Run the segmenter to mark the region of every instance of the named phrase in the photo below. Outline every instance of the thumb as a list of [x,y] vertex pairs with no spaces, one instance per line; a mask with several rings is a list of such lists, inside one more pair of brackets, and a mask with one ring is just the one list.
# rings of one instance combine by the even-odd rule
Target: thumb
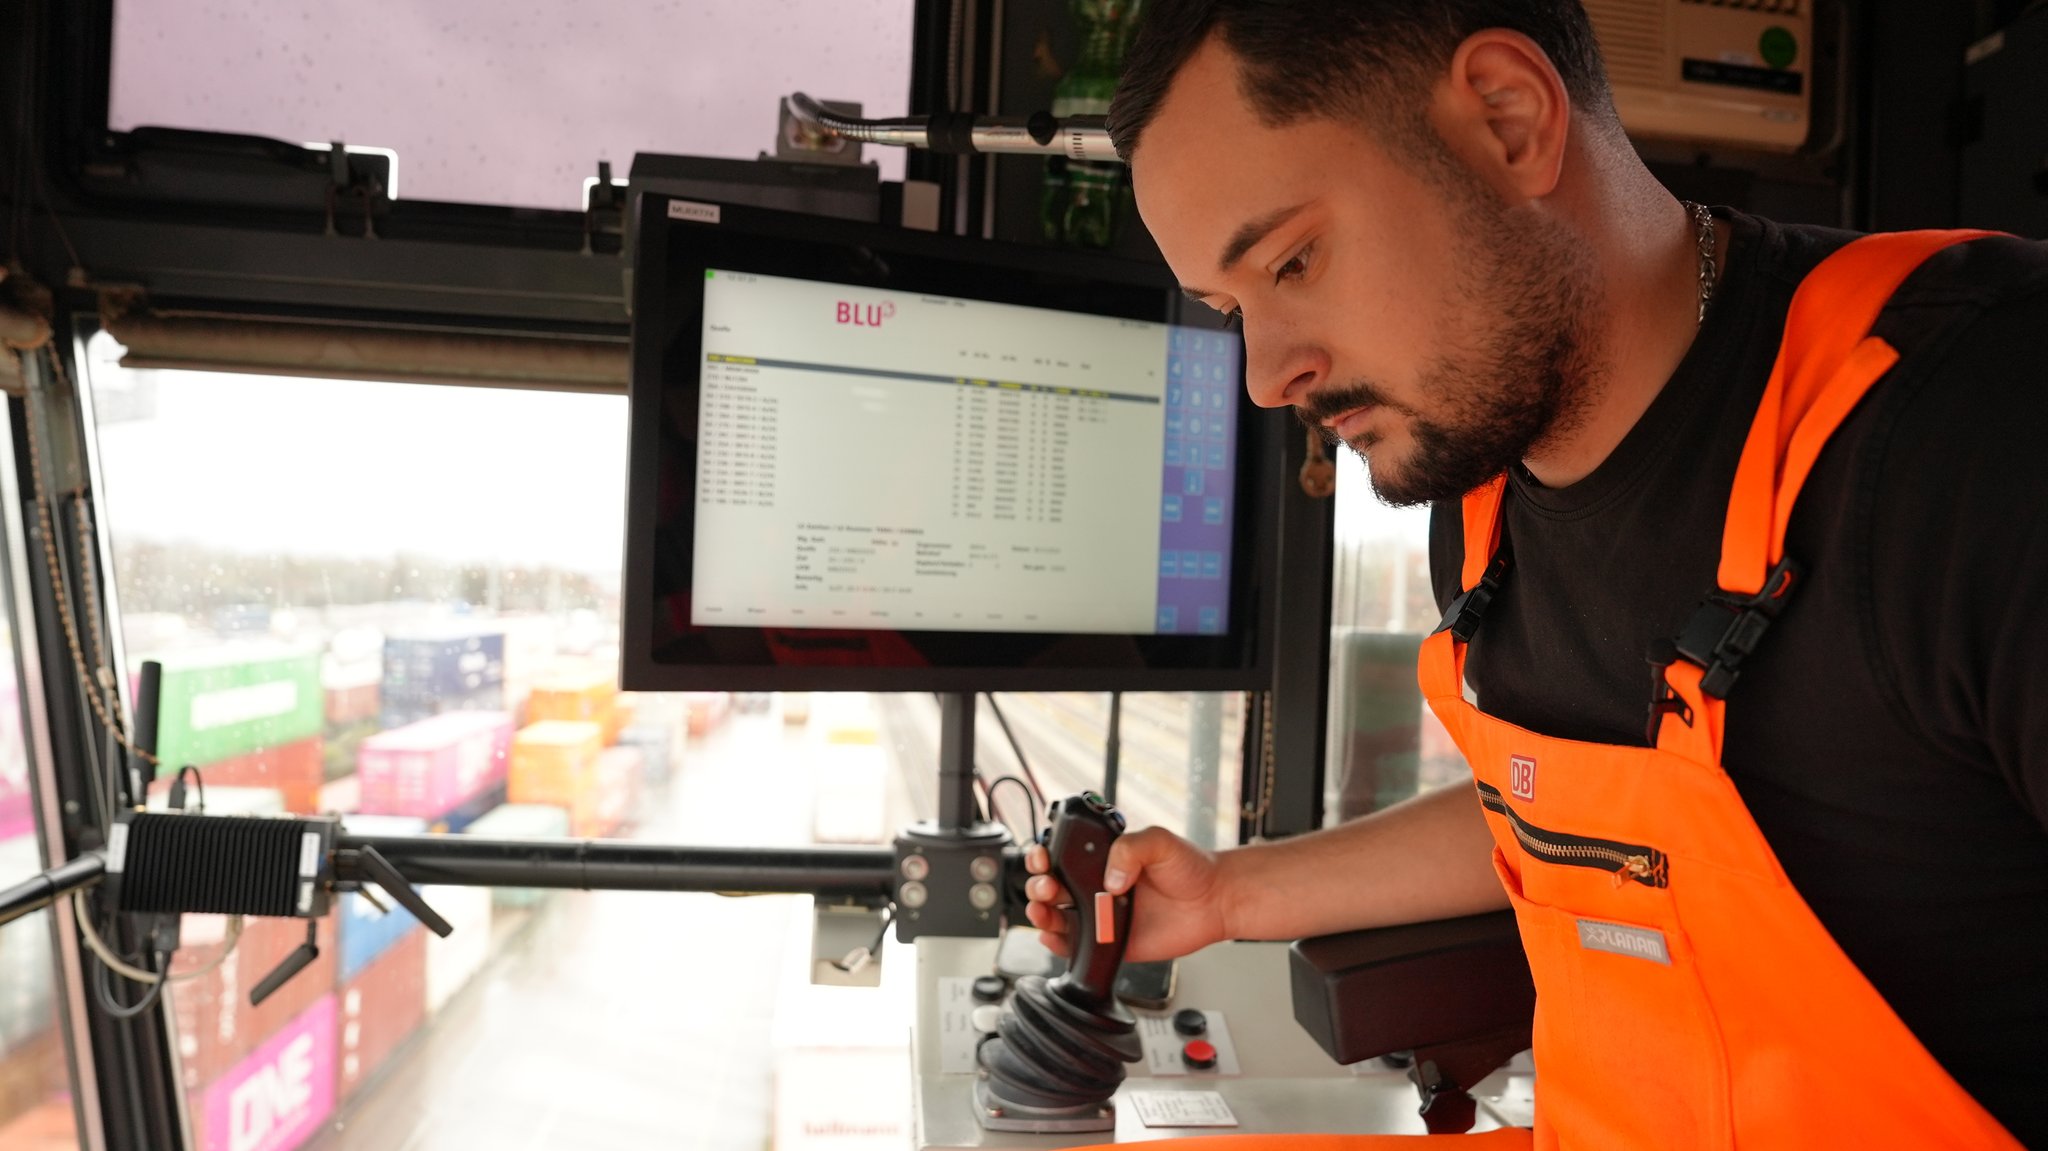
[[1186,868],[1193,846],[1165,828],[1153,827],[1122,835],[1112,846],[1107,861],[1104,879],[1105,887],[1113,896],[1127,892],[1148,869],[1163,877]]

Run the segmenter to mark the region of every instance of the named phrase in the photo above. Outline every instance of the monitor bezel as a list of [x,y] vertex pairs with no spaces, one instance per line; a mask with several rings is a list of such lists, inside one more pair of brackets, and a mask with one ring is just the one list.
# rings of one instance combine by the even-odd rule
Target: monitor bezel
[[[701,284],[703,267],[732,266],[730,258],[691,250],[680,267],[674,258],[677,230],[706,237],[713,249],[733,236],[760,242],[857,248],[883,256],[893,253],[1026,272],[1078,275],[1163,292],[1173,323],[1220,329],[1221,317],[1183,299],[1165,267],[1083,252],[1037,248],[727,204],[713,205],[649,192],[639,195],[629,398],[628,492],[621,611],[621,687],[634,691],[1202,691],[1263,690],[1271,685],[1285,436],[1296,425],[1286,414],[1259,409],[1239,390],[1237,517],[1232,552],[1232,629],[1224,636],[1236,653],[1229,666],[969,666],[899,667],[665,662],[654,658],[655,536],[664,361],[673,343],[684,336],[678,313],[700,314],[669,286]],[[702,205],[686,210],[700,219],[671,218],[670,202]],[[1212,644],[1219,637],[1185,637]],[[1152,641],[1179,637],[1143,636]]]

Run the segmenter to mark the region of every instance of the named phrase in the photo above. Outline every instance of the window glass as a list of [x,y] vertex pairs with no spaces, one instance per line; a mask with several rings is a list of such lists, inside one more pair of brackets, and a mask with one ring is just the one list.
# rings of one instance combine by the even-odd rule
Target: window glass
[[[344,5],[295,0],[242,4],[204,0],[122,0],[115,4],[110,127],[161,126],[253,134],[293,142],[342,142],[396,151],[400,195],[410,198],[580,210],[584,182],[604,159],[623,177],[636,151],[751,159],[775,148],[778,99],[794,91],[862,104],[866,116],[901,116],[907,109],[913,0],[749,0],[745,3],[693,0],[617,5],[549,0],[363,0]],[[899,148],[870,149],[885,179],[901,179],[903,160]]]
[[[899,827],[936,813],[937,701],[922,695],[715,693],[625,696],[615,690],[627,410],[623,397],[121,368],[112,338],[94,335],[85,350],[122,637],[131,671],[151,657],[165,665],[159,752],[167,766],[200,765],[211,811],[341,812],[352,831],[518,836],[609,836],[704,845],[887,844]],[[909,1139],[908,1003],[897,990],[814,987],[809,899],[429,888],[422,895],[458,928],[446,941],[353,895],[321,926],[322,958],[258,1009],[246,994],[304,935],[291,921],[250,921],[229,963],[172,991],[182,1072],[202,1149],[662,1145],[686,1127],[702,1147],[760,1148],[782,1131],[889,1130]],[[1240,701],[1231,696],[1125,695],[1118,798],[1136,824],[1163,824],[1218,844],[1235,841]],[[1108,695],[1001,695],[997,698],[1046,796],[1101,787]],[[985,703],[977,753],[985,777],[1027,776]],[[189,916],[177,969],[191,971],[214,955],[227,925]],[[996,810],[1023,836],[1036,814],[1018,785],[996,785]]]
[[[1125,693],[1121,696],[1116,802],[1131,827],[1164,826],[1209,848],[1235,845],[1238,833],[1243,696],[1217,693]],[[1047,801],[1079,792],[1105,790],[1111,696],[1106,693],[1003,693],[994,697],[1001,716],[984,699],[977,717],[977,764],[984,782],[994,788],[995,816],[1022,840],[1044,819],[1044,809],[1027,798],[1033,785]],[[911,819],[932,819],[937,812],[937,749],[940,707],[931,696],[886,697],[882,706],[900,733]],[[1008,775],[1022,780],[1025,787],[996,783]],[[1014,748],[1002,727],[1005,719],[1017,741]]]
[[1469,768],[1439,721],[1422,700],[1415,669],[1421,640],[1439,623],[1429,568],[1429,509],[1387,507],[1372,494],[1365,464],[1349,449],[1339,449],[1332,621],[1331,719],[1326,820],[1340,823],[1469,775]]
[[[67,1052],[58,1012],[60,982],[50,912],[44,911],[0,926],[0,1147],[25,1151],[51,1151],[78,1146]],[[0,888],[22,882],[44,869],[36,828],[11,632],[0,622]]]

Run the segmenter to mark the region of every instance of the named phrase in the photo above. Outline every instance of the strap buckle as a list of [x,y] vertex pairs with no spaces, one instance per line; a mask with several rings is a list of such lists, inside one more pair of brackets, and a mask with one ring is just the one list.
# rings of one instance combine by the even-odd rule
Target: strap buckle
[[1674,644],[1677,654],[1705,670],[1700,689],[1706,694],[1724,700],[1742,674],[1743,667],[1786,604],[1801,572],[1797,564],[1788,556],[1771,570],[1761,591],[1750,597],[1736,598],[1715,592],[1698,606]]
[[1508,559],[1503,555],[1494,559],[1477,585],[1460,593],[1449,605],[1441,623],[1432,634],[1449,630],[1458,643],[1468,643],[1474,636],[1487,609],[1499,591],[1508,571]]

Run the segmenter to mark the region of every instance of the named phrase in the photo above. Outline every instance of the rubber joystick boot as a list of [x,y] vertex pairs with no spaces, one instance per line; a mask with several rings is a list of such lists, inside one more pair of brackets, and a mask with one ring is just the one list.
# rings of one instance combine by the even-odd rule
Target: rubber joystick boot
[[987,1076],[985,1097],[994,1106],[1036,1112],[1071,1113],[1099,1109],[1124,1081],[1127,1065],[1144,1056],[1134,1017],[1113,996],[1114,981],[1125,953],[1131,915],[1131,895],[1112,896],[1103,889],[1109,848],[1125,827],[1120,813],[1093,793],[1062,800],[1053,807],[1051,823],[1044,836],[1053,874],[1074,902],[1069,914],[1073,953],[1068,972],[1050,981],[1036,976],[1020,979],[996,1035],[983,1042],[977,1057]]

